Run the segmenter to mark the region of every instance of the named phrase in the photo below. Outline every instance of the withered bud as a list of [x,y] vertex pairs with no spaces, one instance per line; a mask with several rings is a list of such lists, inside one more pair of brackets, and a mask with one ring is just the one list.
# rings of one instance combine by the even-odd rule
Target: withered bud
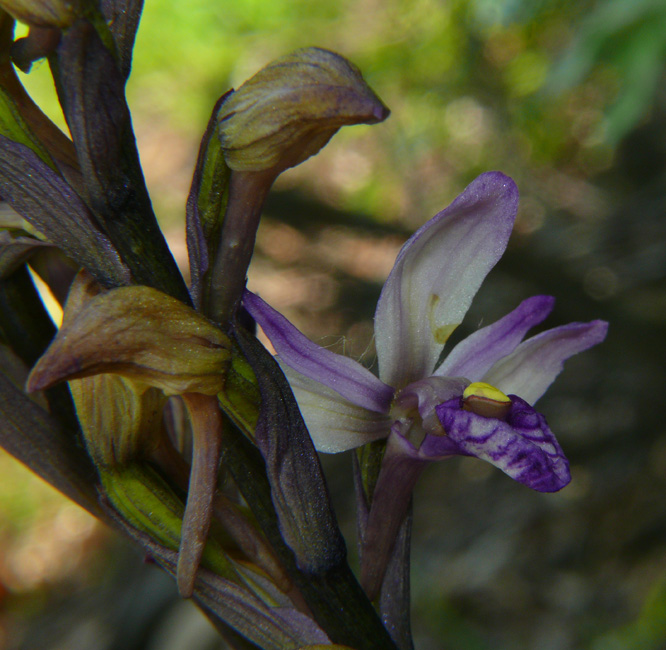
[[340,55],[320,48],[303,48],[271,63],[248,80],[221,105],[218,117],[218,131],[227,164],[233,171],[262,171],[273,169],[278,173],[287,168],[298,164],[319,151],[341,126],[354,124],[382,122],[389,115],[389,111],[364,80],[359,70]]
[[31,26],[44,27],[64,28],[70,25],[81,12],[83,0],[0,0],[0,7],[16,19]]
[[54,340],[33,369],[27,383],[28,391],[42,390],[60,381],[106,373],[118,374],[143,384],[161,389],[167,395],[191,392],[214,395],[222,389],[230,358],[230,343],[228,337],[203,316],[181,302],[155,289],[144,286],[129,286],[103,291],[87,277],[79,275],[68,297],[62,326]]

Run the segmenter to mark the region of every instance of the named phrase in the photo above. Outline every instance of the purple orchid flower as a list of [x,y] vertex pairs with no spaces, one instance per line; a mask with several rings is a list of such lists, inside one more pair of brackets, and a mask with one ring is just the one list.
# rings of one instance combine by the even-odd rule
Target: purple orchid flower
[[519,482],[544,493],[559,490],[571,481],[568,462],[544,417],[532,407],[562,370],[564,360],[601,342],[608,332],[606,322],[573,323],[548,330],[523,341],[528,330],[542,322],[553,309],[554,299],[548,296],[530,297],[499,321],[480,329],[456,345],[440,365],[438,361],[448,337],[462,321],[482,281],[504,253],[515,221],[518,203],[518,188],[510,178],[495,171],[478,176],[454,202],[424,225],[405,243],[381,292],[375,315],[375,337],[379,369],[379,378],[352,359],[334,353],[311,342],[273,308],[248,291],[243,304],[269,337],[292,388],[317,450],[336,453],[387,437],[388,441],[366,528],[364,547],[372,547],[373,562],[364,557],[364,585],[371,593],[378,589],[394,536],[407,508],[412,489],[425,463],[457,455],[473,456],[488,461]]
[[[456,454],[471,455],[486,459],[520,482],[540,491],[556,491],[570,481],[566,459],[543,418],[532,408],[562,369],[564,360],[604,340],[607,329],[606,322],[574,323],[552,329],[521,342],[528,330],[543,321],[553,308],[554,300],[548,296],[535,296],[524,301],[510,314],[464,339],[435,367],[447,339],[462,320],[483,279],[504,253],[513,226],[518,204],[518,190],[511,179],[496,171],[479,176],[454,202],[419,229],[402,248],[381,293],[375,316],[375,335],[379,369],[379,379],[360,364],[312,343],[282,316],[255,295],[246,291],[244,304],[272,342],[293,389],[317,450],[337,453],[392,434],[404,437],[410,454],[427,461]],[[473,405],[462,397],[465,388],[482,381],[512,396],[510,411],[499,418],[476,413]],[[409,441],[423,438],[419,447]]]

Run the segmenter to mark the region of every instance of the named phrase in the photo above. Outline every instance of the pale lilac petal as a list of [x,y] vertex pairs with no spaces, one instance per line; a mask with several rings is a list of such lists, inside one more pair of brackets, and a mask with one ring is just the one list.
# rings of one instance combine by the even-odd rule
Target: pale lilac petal
[[358,447],[375,440],[385,438],[390,434],[391,421],[388,415],[364,408],[346,399],[336,391],[297,372],[285,365],[280,364],[291,386],[315,447],[319,452],[335,453]]
[[243,305],[260,326],[273,345],[279,357],[280,361],[311,380],[326,385],[357,406],[380,413],[387,413],[394,392],[392,388],[383,383],[368,370],[352,359],[332,352],[313,343],[285,318],[256,295],[246,290],[243,300]]
[[381,294],[375,316],[375,334],[380,378],[389,385],[400,388],[415,380],[431,375],[446,340],[463,318],[482,281],[504,252],[514,223],[518,202],[518,190],[510,178],[498,172],[491,172],[482,175],[472,182],[456,200],[417,231],[402,248]]
[[547,296],[534,296],[522,302],[515,310],[496,322],[475,332],[456,345],[434,374],[438,376],[460,376],[468,378],[472,382],[479,381],[488,370],[499,360],[513,352],[529,330],[544,320],[551,313],[554,303],[554,298]]
[[532,406],[545,392],[563,368],[564,361],[573,356],[605,340],[608,327],[606,322],[597,320],[587,323],[573,323],[546,331],[527,340],[518,346],[513,353],[497,362],[484,376],[482,380],[497,387],[506,394],[512,393],[520,396]]
[[462,409],[462,400],[455,399],[441,405],[436,410],[447,436],[427,436],[420,448],[420,455],[435,459],[457,454],[471,456],[490,462],[518,482],[540,492],[553,492],[562,488],[570,482],[569,464],[559,444],[550,430],[544,417],[523,400],[512,395],[512,409],[505,420],[484,417]]

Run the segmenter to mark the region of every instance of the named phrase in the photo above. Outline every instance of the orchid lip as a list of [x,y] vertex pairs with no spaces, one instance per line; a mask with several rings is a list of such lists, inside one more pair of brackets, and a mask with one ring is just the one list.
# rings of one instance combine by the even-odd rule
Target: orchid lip
[[505,419],[484,416],[464,409],[460,399],[453,399],[436,407],[436,412],[447,434],[446,438],[431,436],[426,438],[420,448],[420,454],[433,460],[450,455],[462,455],[473,456],[491,463],[515,480],[537,491],[548,492],[558,491],[571,481],[568,462],[559,444],[547,424],[546,419],[524,400],[515,395],[510,395],[511,407]]

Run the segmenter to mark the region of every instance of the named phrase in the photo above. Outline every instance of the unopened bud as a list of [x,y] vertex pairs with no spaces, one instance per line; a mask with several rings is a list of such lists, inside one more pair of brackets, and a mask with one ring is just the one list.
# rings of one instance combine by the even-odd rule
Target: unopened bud
[[287,168],[298,164],[319,151],[341,126],[354,124],[382,122],[390,112],[362,78],[360,71],[340,55],[318,48],[304,48],[277,60],[261,70],[246,82],[223,103],[218,114],[218,131],[227,164],[233,171],[261,171],[273,169],[278,173]]
[[16,19],[31,26],[62,28],[69,26],[80,13],[81,0],[0,0],[0,7]]
[[204,317],[183,303],[155,289],[144,286],[130,286],[104,291],[79,276],[72,289],[65,308],[63,324],[56,337],[31,372],[27,386],[29,391],[44,389],[60,381],[106,373],[113,373],[162,390],[168,395],[196,392],[213,396],[222,389],[230,359],[230,342],[227,336]]

